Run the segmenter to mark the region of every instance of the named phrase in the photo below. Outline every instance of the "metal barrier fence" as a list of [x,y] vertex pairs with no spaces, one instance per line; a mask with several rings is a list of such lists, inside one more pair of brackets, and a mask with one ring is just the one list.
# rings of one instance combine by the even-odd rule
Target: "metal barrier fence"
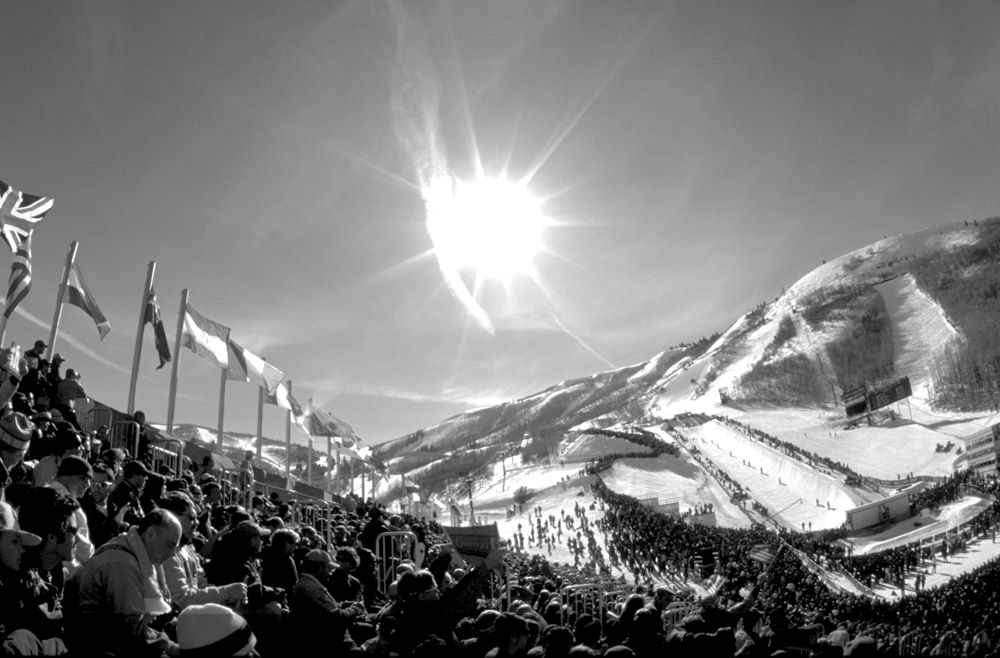
[[153,459],[153,470],[157,472],[162,464],[172,470],[176,477],[179,477],[183,470],[183,454],[184,444],[182,440],[173,438],[175,439],[160,439],[150,446]]
[[113,423],[113,415],[110,409],[104,408],[91,408],[81,415],[78,415],[78,420],[83,431],[93,434],[102,425],[106,425],[109,429]]
[[384,594],[388,592],[388,587],[395,579],[395,569],[402,560],[413,559],[413,554],[417,541],[416,535],[408,531],[381,532],[376,539],[376,574],[379,591]]
[[917,656],[921,655],[922,643],[922,638],[918,632],[914,631],[902,636],[899,640],[899,656]]
[[300,527],[303,525],[308,525],[312,527],[323,537],[326,542],[327,546],[332,553],[335,549],[333,538],[332,510],[326,506],[322,507],[311,505],[304,507],[295,504],[292,513],[293,523],[297,523]]
[[122,448],[131,459],[137,459],[138,455],[140,432],[140,428],[139,424],[133,421],[119,421],[112,424],[109,436],[110,444],[112,449]]
[[602,586],[595,583],[585,583],[587,584],[570,585],[562,589],[563,600],[576,618],[583,614],[591,614],[603,627],[605,622],[607,603]]

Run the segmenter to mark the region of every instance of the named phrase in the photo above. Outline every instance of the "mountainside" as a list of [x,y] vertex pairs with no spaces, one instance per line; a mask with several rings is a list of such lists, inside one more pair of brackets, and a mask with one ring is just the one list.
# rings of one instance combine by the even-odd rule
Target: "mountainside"
[[[378,446],[375,454],[408,470],[463,457],[469,470],[512,450],[526,450],[525,437],[550,437],[552,447],[569,428],[591,425],[603,427],[692,411],[719,413],[758,407],[807,408],[822,410],[832,418],[843,413],[842,391],[887,377],[910,376],[914,399],[933,409],[972,411],[989,409],[1000,394],[1000,335],[995,331],[1000,283],[1000,220],[995,219],[929,229],[885,239],[826,262],[801,278],[776,300],[761,303],[742,316],[706,350],[673,349],[659,354],[647,362],[557,384],[534,395],[457,415],[433,426]],[[495,447],[474,460],[468,449]]]
[[652,385],[659,381],[684,354],[680,349],[661,352],[647,362],[616,370],[565,381],[528,397],[456,415],[436,425],[379,445],[376,449],[376,456],[391,458],[405,452],[437,453],[475,446],[498,446],[515,441],[520,442],[524,436],[554,431],[562,432],[588,421],[608,425],[640,416],[647,402],[645,397]]

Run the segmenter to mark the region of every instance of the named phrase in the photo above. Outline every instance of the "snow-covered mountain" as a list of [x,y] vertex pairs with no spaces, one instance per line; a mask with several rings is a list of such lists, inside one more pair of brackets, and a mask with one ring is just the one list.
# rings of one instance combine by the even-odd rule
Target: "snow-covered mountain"
[[1000,219],[928,229],[885,239],[826,262],[798,280],[776,299],[756,305],[705,349],[677,349],[661,352],[646,362],[556,384],[533,395],[465,413],[379,446],[376,453],[386,461],[423,452],[429,459],[453,456],[456,449],[520,443],[524,437],[589,425],[606,426],[699,411],[731,415],[749,410],[800,409],[832,419],[843,417],[842,394],[847,389],[889,377],[909,376],[913,390],[911,401],[927,412],[988,410],[1000,389],[1000,338],[993,337],[1000,300]]

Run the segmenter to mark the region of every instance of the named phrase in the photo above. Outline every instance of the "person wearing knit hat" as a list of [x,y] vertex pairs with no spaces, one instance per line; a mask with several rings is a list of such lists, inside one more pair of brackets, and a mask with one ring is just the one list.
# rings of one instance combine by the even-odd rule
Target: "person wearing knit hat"
[[34,425],[25,415],[18,412],[9,412],[0,419],[0,457],[8,469],[12,469],[23,459],[28,450],[33,435]]
[[181,656],[191,657],[228,656],[259,656],[255,650],[256,639],[245,619],[231,609],[219,604],[209,603],[198,605],[189,605],[177,616],[176,633]]

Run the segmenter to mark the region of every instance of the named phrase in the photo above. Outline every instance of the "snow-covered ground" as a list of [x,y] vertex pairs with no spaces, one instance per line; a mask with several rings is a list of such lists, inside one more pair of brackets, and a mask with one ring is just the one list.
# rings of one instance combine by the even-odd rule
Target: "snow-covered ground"
[[716,421],[701,426],[687,429],[683,432],[692,439],[693,444],[714,464],[749,491],[751,497],[768,508],[772,517],[780,519],[791,529],[800,528],[803,524],[811,524],[814,530],[836,527],[844,523],[846,511],[870,500],[844,484],[843,477],[809,466],[792,457],[751,438]]
[[[718,467],[750,489],[750,494],[781,515],[791,528],[811,521],[814,530],[841,525],[846,510],[877,496],[845,486],[842,476],[811,467],[714,420],[702,426],[685,430],[689,445],[694,445]],[[554,463],[512,467],[509,461],[505,480],[501,468],[495,468],[491,479],[476,489],[474,500],[476,519],[482,523],[497,523],[501,537],[512,538],[520,525],[525,538],[540,506],[543,516],[573,515],[575,506],[582,506],[590,523],[603,518],[603,511],[589,490],[594,476],[581,476],[581,462]],[[679,457],[635,458],[620,460],[600,476],[611,489],[641,499],[657,497],[660,504],[678,502],[681,512],[711,502],[719,527],[748,527],[750,519],[729,497],[716,480],[683,449]],[[873,533],[863,533],[850,539],[856,554],[875,552],[934,536],[959,526],[988,505],[988,501],[970,497],[944,507],[935,515],[907,519]],[[930,588],[1000,555],[1000,546],[988,538],[974,541],[968,549],[937,563],[933,573],[931,563],[924,566]],[[566,441],[559,454],[573,453],[587,459],[603,454],[640,448],[634,444],[622,445],[621,440],[585,434]],[[550,549],[530,546],[528,552],[541,554],[554,563],[572,564],[573,558],[563,539]],[[523,485],[535,493],[523,510],[510,515],[513,491]],[[798,412],[790,415],[803,426],[819,426],[816,412]],[[899,589],[880,585],[873,590],[877,596],[890,599],[899,595]],[[607,538],[595,527],[596,539],[606,552]],[[883,458],[882,474],[888,477],[891,458]],[[631,581],[632,575],[616,568],[611,573]],[[830,456],[846,461],[848,456],[830,448]],[[914,591],[912,574],[907,585],[907,593]],[[670,440],[657,426],[649,429]],[[915,458],[898,466],[915,465],[919,463]],[[691,581],[690,585],[701,592],[701,585]],[[861,428],[859,437],[873,429]],[[831,445],[848,445],[843,440]]]

